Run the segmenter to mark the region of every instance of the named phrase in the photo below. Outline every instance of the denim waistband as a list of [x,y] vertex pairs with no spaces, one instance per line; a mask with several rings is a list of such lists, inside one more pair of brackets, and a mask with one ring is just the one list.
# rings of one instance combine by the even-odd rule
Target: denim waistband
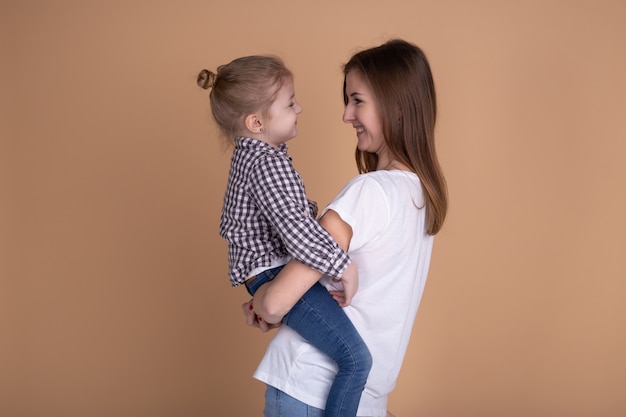
[[257,291],[260,286],[274,279],[282,269],[285,266],[283,265],[277,267],[266,270],[252,277],[245,281],[245,286],[248,291],[252,296]]

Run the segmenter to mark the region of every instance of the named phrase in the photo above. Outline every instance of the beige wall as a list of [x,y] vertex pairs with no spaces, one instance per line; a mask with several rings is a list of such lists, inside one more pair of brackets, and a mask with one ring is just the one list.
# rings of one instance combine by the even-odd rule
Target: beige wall
[[340,66],[354,51],[399,35],[422,46],[431,60],[440,98],[439,152],[449,183],[451,207],[447,224],[436,242],[429,281],[397,389],[391,396],[390,409],[400,417],[626,416],[626,310],[624,306],[626,229],[626,82],[626,3],[622,1],[313,1],[149,2],[10,1],[0,4],[0,101],[0,417],[261,416],[263,386],[250,377],[270,338],[244,326],[238,305],[247,299],[243,289],[231,289],[227,281],[225,245],[216,234],[229,154],[218,142],[208,112],[207,94],[194,85],[197,72],[249,53],[279,53],[295,72],[298,97],[303,106],[299,137],[290,144],[295,164],[302,173],[310,196],[324,206],[355,171],[352,159],[355,133],[341,122]]

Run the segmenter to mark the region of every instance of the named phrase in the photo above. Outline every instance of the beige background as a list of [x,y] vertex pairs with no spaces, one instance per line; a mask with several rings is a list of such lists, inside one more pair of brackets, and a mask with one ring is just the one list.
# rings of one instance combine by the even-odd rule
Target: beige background
[[226,279],[226,248],[216,232],[230,153],[218,142],[208,111],[207,93],[195,86],[196,73],[250,53],[279,53],[296,74],[297,95],[303,106],[299,137],[291,143],[291,152],[312,196],[323,207],[355,172],[352,156],[355,132],[341,122],[341,64],[358,49],[398,36],[421,45],[431,60],[440,99],[439,154],[449,182],[451,203],[448,221],[436,242],[429,281],[400,379],[389,408],[400,417],[626,416],[626,264],[624,252],[626,245],[626,2],[622,1],[295,1],[120,1],[104,2],[7,0],[0,4],[0,275],[0,417],[167,417],[261,416],[263,385],[250,377],[270,338],[244,326],[238,305],[247,299],[243,288],[231,289]]

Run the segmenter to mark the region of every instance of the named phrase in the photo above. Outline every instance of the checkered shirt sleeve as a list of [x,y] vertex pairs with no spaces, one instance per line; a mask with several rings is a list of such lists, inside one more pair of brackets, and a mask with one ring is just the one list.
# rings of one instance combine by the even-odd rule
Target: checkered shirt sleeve
[[[269,264],[272,257],[280,257],[288,254],[299,261],[324,274],[333,277],[340,277],[350,261],[347,254],[341,249],[330,235],[316,220],[317,208],[316,204],[307,198],[301,177],[293,167],[285,146],[276,149],[253,142],[242,140],[239,149],[235,149],[222,217],[221,233],[229,241],[229,260],[231,280],[234,286],[246,279],[248,272],[256,267]],[[252,144],[256,146],[256,152],[245,152],[244,149]]]

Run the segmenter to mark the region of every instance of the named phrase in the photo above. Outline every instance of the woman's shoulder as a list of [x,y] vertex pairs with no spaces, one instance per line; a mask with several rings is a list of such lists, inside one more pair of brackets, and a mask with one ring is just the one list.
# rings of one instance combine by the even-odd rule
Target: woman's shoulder
[[386,188],[390,186],[395,187],[401,179],[402,180],[412,183],[419,184],[419,179],[416,174],[408,171],[396,170],[379,170],[361,174],[354,177],[347,183],[346,187],[353,186],[359,184],[362,186],[381,186]]
[[357,175],[350,180],[344,187],[340,195],[350,195],[370,199],[392,201],[401,201],[407,198],[416,201],[423,201],[423,190],[418,176],[414,173],[408,171],[396,170],[380,170]]
[[387,171],[375,171],[367,173],[359,174],[348,181],[339,193],[337,198],[362,199],[367,199],[377,201],[384,197],[389,191],[390,187],[395,187],[393,179]]

